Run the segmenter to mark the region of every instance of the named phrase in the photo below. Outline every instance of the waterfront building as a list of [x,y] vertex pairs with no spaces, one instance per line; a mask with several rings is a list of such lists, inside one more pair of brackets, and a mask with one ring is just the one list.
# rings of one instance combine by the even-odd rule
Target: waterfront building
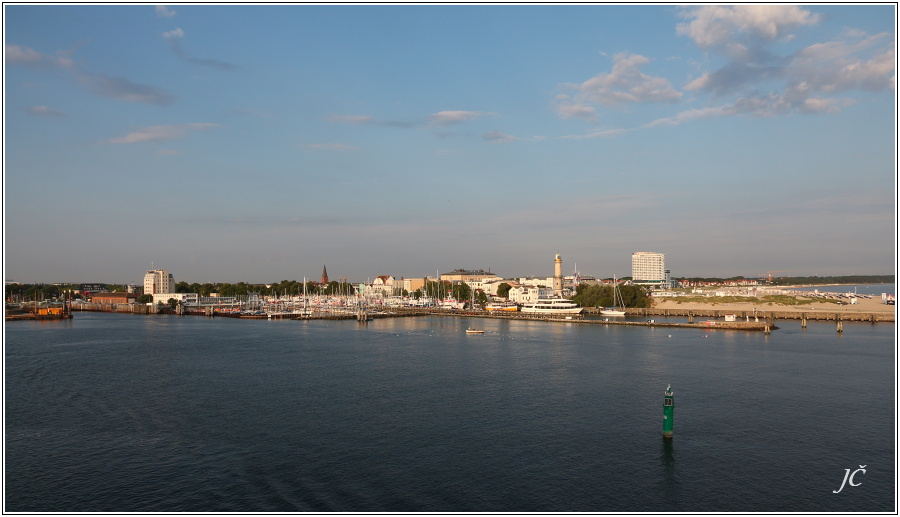
[[372,292],[380,292],[387,296],[398,294],[393,291],[401,289],[403,284],[399,281],[394,279],[394,277],[389,275],[382,275],[375,278],[370,287]]
[[127,292],[103,292],[101,293],[94,293],[91,299],[92,303],[109,304],[134,303],[137,300],[138,294]]
[[161,293],[170,293],[174,291],[175,284],[173,275],[166,270],[159,270],[153,269],[147,271],[144,278],[144,285],[143,294],[148,294],[153,295]]
[[79,292],[86,296],[94,293],[101,292],[107,292],[108,288],[107,284],[103,283],[84,283],[79,285]]
[[490,296],[496,296],[499,285],[503,283],[507,283],[511,286],[517,285],[517,282],[510,280],[506,280],[499,277],[496,277],[478,281],[467,282],[472,289],[481,291]]
[[548,287],[552,286],[553,282],[553,277],[521,277],[517,280],[519,284],[524,286],[541,287]]
[[666,288],[670,285],[668,279],[669,273],[665,267],[665,254],[652,252],[634,252],[632,255],[632,281],[634,285],[640,285],[651,286],[661,288]]
[[411,294],[412,293],[417,290],[424,289],[426,282],[426,278],[416,278],[406,279],[401,277],[401,281],[402,289]]
[[173,299],[177,301],[183,302],[184,305],[188,307],[195,307],[199,305],[199,293],[157,293],[153,295],[153,304],[155,305],[160,303],[167,304],[169,299]]
[[484,270],[466,270],[459,269],[446,273],[442,273],[439,278],[444,281],[457,282],[464,282],[469,283],[475,281],[480,281],[482,282],[488,279],[498,278],[497,276],[489,271],[485,272]]
[[509,301],[520,304],[533,303],[540,299],[547,299],[552,297],[553,291],[544,287],[529,286],[523,285],[522,286],[514,287],[510,289],[508,297]]

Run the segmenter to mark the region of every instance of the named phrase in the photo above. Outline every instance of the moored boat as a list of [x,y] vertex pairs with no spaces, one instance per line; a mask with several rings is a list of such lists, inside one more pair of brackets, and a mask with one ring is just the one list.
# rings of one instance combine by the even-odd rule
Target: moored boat
[[515,312],[519,310],[519,308],[517,304],[513,302],[493,302],[485,305],[485,310],[490,311]]
[[521,310],[522,313],[544,314],[580,314],[583,309],[570,300],[559,298],[542,298],[531,302],[523,304]]
[[613,286],[613,306],[611,307],[601,308],[600,314],[604,316],[625,316],[626,314],[624,310],[624,302],[618,287],[618,281],[614,275]]

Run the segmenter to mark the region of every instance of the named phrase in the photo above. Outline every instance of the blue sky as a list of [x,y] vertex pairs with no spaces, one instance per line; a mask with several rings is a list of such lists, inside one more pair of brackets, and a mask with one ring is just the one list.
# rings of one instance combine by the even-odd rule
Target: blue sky
[[629,275],[632,251],[662,252],[674,276],[752,276],[774,270],[792,275],[887,274],[896,269],[895,5],[842,6],[442,5],[171,5],[4,5],[4,271],[7,282],[139,282],[152,263],[189,282],[269,282],[319,276],[325,264],[331,277],[362,281],[381,275],[418,277],[458,268],[490,270],[502,276],[552,275],[554,253],[561,253],[565,271],[605,277]]

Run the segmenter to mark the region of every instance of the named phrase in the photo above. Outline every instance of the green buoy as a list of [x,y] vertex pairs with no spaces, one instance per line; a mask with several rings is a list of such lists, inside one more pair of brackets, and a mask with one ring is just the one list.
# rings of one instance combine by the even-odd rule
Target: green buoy
[[671,385],[668,385],[665,393],[663,409],[663,430],[662,434],[665,439],[671,439],[673,436],[674,405],[673,393],[671,390]]

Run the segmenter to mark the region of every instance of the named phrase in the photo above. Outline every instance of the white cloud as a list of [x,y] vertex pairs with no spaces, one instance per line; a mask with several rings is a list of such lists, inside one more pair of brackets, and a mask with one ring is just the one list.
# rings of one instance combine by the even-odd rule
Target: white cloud
[[37,68],[63,68],[68,69],[73,66],[73,61],[66,57],[56,57],[43,54],[29,47],[21,47],[17,45],[5,45],[5,59],[8,64],[22,65]]
[[185,61],[193,64],[212,67],[221,70],[231,70],[237,68],[235,65],[224,61],[208,58],[200,58],[189,55],[181,46],[181,39],[185,37],[185,33],[180,27],[173,30],[162,33],[162,37],[169,45],[174,54]]
[[181,28],[177,28],[171,31],[165,32],[162,34],[163,38],[168,40],[170,39],[181,38],[184,36],[184,32]]
[[151,104],[164,105],[173,104],[175,96],[165,91],[152,86],[134,83],[125,78],[108,76],[100,74],[93,74],[81,72],[76,73],[77,80],[98,95],[124,101]]
[[209,123],[190,123],[184,124],[162,125],[145,127],[121,137],[108,140],[102,143],[117,144],[129,144],[153,141],[160,141],[178,138],[191,131],[201,131],[219,127],[219,124]]
[[443,111],[432,114],[429,118],[429,123],[432,125],[438,125],[443,126],[456,124],[483,117],[497,115],[497,113],[488,112],[466,111]]
[[862,51],[871,44],[873,38],[867,38],[856,44],[841,42],[831,42],[813,45],[802,50],[786,67],[786,72],[789,76],[816,86],[816,90],[824,92],[836,92],[856,89],[871,91],[893,90],[895,86],[895,49],[890,47],[867,59],[854,55]]
[[565,118],[575,115],[583,117],[590,114],[588,103],[610,106],[627,104],[660,102],[674,102],[680,100],[683,94],[673,87],[667,79],[643,74],[639,68],[648,63],[649,59],[641,55],[623,52],[613,56],[613,65],[611,73],[601,73],[580,84],[567,84],[563,86],[577,92],[572,103],[562,103],[557,109],[558,113]]
[[171,104],[175,99],[174,95],[160,89],[151,86],[134,83],[125,78],[115,77],[87,72],[80,67],[76,67],[72,59],[65,57],[55,57],[40,53],[31,48],[14,45],[5,45],[5,56],[7,64],[21,65],[33,68],[53,68],[69,72],[80,83],[98,95],[120,100],[162,105]]
[[67,115],[65,113],[60,111],[51,109],[46,106],[34,106],[28,108],[28,113],[32,115],[46,117],[63,117]]
[[[593,122],[597,122],[596,110],[594,107],[581,103],[569,102],[564,100],[556,104],[554,108],[560,118],[564,119],[579,118]],[[568,98],[568,96],[559,96],[561,97]]]
[[[890,91],[895,89],[895,51],[891,34],[868,35],[860,30],[844,30],[841,40],[816,43],[790,55],[780,56],[774,52],[776,41],[785,39],[793,28],[818,23],[822,17],[796,6],[769,5],[765,6],[707,6],[685,10],[683,16],[694,19],[691,23],[678,25],[678,33],[690,36],[698,45],[724,54],[731,60],[719,69],[704,73],[687,83],[684,88],[690,91],[711,93],[718,97],[733,96],[734,100],[722,109],[721,114],[743,114],[766,117],[789,113],[834,113],[855,103],[852,99],[832,96],[836,93],[855,90],[876,91]],[[685,112],[674,117],[650,123],[683,123],[693,112]],[[761,85],[768,87],[770,91],[761,91]]]
[[735,113],[734,108],[729,106],[721,106],[719,107],[712,107],[697,109],[686,110],[672,117],[662,118],[652,121],[643,127],[675,126],[697,119],[730,115]]
[[498,143],[502,144],[511,143],[517,140],[517,138],[511,135],[497,131],[492,131],[483,135],[483,139],[490,142],[494,143]]
[[170,18],[175,16],[176,12],[167,8],[166,6],[162,5],[155,6],[155,10],[157,17],[164,18]]
[[786,5],[753,5],[691,7],[682,11],[681,16],[692,21],[678,24],[676,30],[678,34],[689,36],[700,48],[722,47],[729,44],[734,44],[736,40],[748,40],[752,42],[773,41],[790,35],[790,31],[797,27],[818,24],[822,17],[798,6]]
[[568,135],[557,137],[561,139],[582,140],[600,138],[610,138],[629,132],[629,130],[623,129],[611,129],[605,130],[595,131],[583,134],[572,135]]

